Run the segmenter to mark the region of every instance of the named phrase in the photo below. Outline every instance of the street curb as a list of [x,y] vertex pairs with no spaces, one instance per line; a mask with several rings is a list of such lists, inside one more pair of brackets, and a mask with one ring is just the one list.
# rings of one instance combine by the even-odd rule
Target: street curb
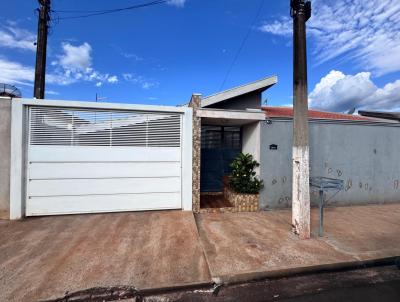
[[[192,212],[195,225],[197,232],[198,241],[203,253],[208,269],[211,280],[213,280],[211,268],[210,262],[207,255],[206,250],[201,238],[199,225],[198,224],[197,216],[194,212],[193,214]],[[214,283],[216,282],[211,282]]]
[[242,273],[231,275],[225,275],[214,277],[212,277],[213,282],[217,284],[235,284],[247,282],[259,281],[265,279],[271,279],[289,277],[311,274],[341,271],[381,266],[395,265],[400,258],[400,256],[395,256],[391,257],[387,257],[368,260],[360,261],[355,261],[325,264],[303,267],[298,267],[274,270]]
[[148,295],[152,295],[161,294],[169,292],[179,291],[186,290],[193,290],[205,288],[212,288],[214,285],[214,283],[210,281],[211,282],[198,282],[183,284],[175,286],[162,287],[156,288],[146,288],[138,289],[138,290],[141,294]]
[[321,273],[345,271],[350,270],[383,266],[396,265],[396,261],[400,261],[400,256],[394,256],[361,261],[356,261],[326,264],[312,266],[283,269],[267,271],[252,272],[246,273],[241,273],[233,275],[224,275],[216,277],[212,277],[212,282],[205,282],[191,283],[175,286],[155,288],[145,288],[139,289],[140,293],[148,295],[152,295],[184,290],[192,290],[209,287],[216,285],[228,285],[259,281],[267,279],[274,279],[297,276]]

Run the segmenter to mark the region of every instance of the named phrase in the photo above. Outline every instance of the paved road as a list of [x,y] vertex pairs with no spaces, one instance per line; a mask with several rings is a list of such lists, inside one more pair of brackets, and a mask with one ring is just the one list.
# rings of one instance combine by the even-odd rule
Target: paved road
[[331,302],[343,301],[364,302],[396,302],[400,301],[400,280],[395,280],[397,281],[393,281],[376,284],[352,288],[339,288],[319,293],[316,293],[300,297],[291,298],[287,299],[278,299],[275,301],[290,302],[314,302],[318,301]]
[[327,272],[316,274],[299,276],[277,279],[273,279],[256,282],[222,286],[217,293],[211,288],[202,288],[194,290],[180,291],[144,297],[143,301],[189,301],[200,302],[241,301],[262,302],[267,301],[298,302],[314,302],[318,301],[331,302],[341,301],[368,302],[396,302],[400,301],[400,269],[393,265],[336,272]]

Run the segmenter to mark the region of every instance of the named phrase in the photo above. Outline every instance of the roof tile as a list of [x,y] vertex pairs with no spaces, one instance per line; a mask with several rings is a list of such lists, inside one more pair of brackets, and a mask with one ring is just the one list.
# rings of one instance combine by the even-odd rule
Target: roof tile
[[[356,115],[343,114],[339,113],[332,112],[328,112],[313,110],[308,110],[309,118],[314,119],[321,119],[342,120],[346,120],[367,121],[371,121],[372,119]],[[289,107],[278,107],[266,106],[261,108],[265,113],[267,117],[271,118],[278,117],[284,117],[293,118],[293,108]]]

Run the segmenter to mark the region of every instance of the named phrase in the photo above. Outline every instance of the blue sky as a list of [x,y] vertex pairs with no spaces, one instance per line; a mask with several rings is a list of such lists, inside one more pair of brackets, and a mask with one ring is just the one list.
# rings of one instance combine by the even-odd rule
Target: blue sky
[[[63,17],[81,15],[59,12],[65,10],[99,10],[123,7],[148,2],[152,0],[96,0],[52,0],[53,20],[49,38],[46,97],[50,99],[94,100],[96,92],[108,102],[174,105],[187,102],[193,92],[205,95],[272,75],[278,75],[280,81],[264,95],[270,105],[290,105],[292,101],[292,62],[291,21],[289,17],[289,0],[266,1],[222,0],[172,0],[168,3],[112,14],[80,19],[60,19]],[[308,46],[310,106],[333,111],[346,111],[354,107],[361,109],[400,110],[400,0],[313,0],[313,16],[308,24]],[[37,21],[34,11],[37,7],[37,1],[31,0],[0,1],[2,9],[0,31],[0,81],[13,84],[20,88],[24,97],[32,97],[35,56],[35,40]],[[249,35],[223,87],[222,84],[243,40]]]

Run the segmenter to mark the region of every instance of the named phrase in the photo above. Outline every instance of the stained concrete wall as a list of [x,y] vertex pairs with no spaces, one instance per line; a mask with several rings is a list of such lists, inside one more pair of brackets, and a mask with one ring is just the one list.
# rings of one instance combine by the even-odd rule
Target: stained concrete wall
[[9,218],[10,180],[10,160],[11,138],[11,99],[0,98],[0,219],[7,219]]
[[[362,124],[354,122],[349,123],[337,121],[333,122],[323,121],[310,121],[310,176],[322,176],[341,179],[345,182],[345,190],[333,197],[327,204],[334,205],[352,205],[374,203],[385,203],[400,202],[400,162],[399,158],[400,142],[400,124]],[[276,208],[282,208],[291,206],[292,169],[291,165],[292,147],[292,122],[273,120],[271,124],[262,123],[261,130],[261,177],[264,181],[265,186],[261,193],[260,200],[261,209]],[[312,204],[316,205],[318,201],[318,193],[314,191],[311,195]],[[271,144],[277,144],[278,150],[270,150]],[[329,199],[332,193],[329,193],[327,197]]]

